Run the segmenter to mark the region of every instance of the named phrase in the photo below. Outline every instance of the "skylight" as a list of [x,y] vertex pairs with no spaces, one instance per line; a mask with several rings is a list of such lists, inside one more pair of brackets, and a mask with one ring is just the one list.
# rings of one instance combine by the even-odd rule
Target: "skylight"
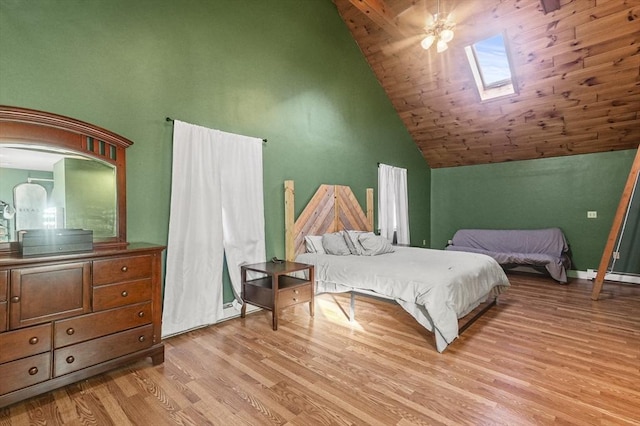
[[465,47],[465,52],[473,73],[475,81],[482,101],[508,95],[515,93],[515,86],[508,54],[506,48],[503,34],[498,34]]

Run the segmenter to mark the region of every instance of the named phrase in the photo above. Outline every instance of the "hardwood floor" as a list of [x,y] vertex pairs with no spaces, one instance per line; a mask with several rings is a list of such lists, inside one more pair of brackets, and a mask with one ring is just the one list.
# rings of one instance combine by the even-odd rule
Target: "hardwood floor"
[[365,297],[356,298],[356,323],[350,324],[345,316],[349,302],[348,296],[324,294],[316,298],[316,317],[310,320],[305,304],[282,312],[277,332],[272,331],[270,313],[260,312],[166,340],[166,362],[154,368],[148,360],[0,409],[0,425],[198,425],[273,424],[304,425],[327,424],[388,425],[482,424],[531,425],[549,424],[610,425],[640,424],[640,286],[605,283],[600,302],[590,300],[592,282],[573,279],[567,287],[554,283],[550,278],[509,274],[512,288],[499,297],[499,302],[441,354],[436,352],[433,337],[396,304]]

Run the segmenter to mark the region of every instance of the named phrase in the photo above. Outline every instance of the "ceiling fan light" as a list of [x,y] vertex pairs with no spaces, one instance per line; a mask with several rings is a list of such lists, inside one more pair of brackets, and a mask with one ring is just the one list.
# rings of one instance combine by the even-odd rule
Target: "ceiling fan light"
[[437,52],[440,53],[441,53],[447,50],[448,49],[448,45],[447,44],[444,40],[440,39],[441,40],[438,40],[436,47]]
[[435,36],[433,35],[428,35],[428,36],[424,38],[421,42],[421,45],[423,49],[428,50],[435,40]]
[[440,40],[441,40],[446,43],[450,42],[454,37],[454,32],[450,29],[444,29],[440,34]]

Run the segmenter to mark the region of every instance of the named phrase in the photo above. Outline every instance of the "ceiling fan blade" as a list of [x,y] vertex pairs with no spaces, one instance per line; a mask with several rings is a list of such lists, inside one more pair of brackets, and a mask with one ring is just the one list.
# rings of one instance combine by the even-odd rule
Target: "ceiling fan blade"
[[410,36],[398,41],[392,42],[382,46],[381,50],[385,55],[389,56],[411,47],[416,47],[414,46],[419,45],[420,41],[424,38],[424,34],[415,34],[417,35]]
[[429,9],[427,0],[417,0],[412,3],[412,5],[405,9],[396,16],[399,25],[401,25],[413,28],[417,30],[422,30],[434,23],[434,16]]
[[443,14],[447,20],[456,24],[464,23],[471,17],[474,15],[474,2],[462,1],[454,5],[454,6],[443,11]]

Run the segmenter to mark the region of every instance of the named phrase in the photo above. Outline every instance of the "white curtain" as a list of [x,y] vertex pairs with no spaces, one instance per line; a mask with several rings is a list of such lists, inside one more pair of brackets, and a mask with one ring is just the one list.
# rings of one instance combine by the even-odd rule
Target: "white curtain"
[[232,134],[186,123],[174,120],[171,203],[166,267],[163,318],[163,337],[220,321],[223,313],[223,261],[225,254],[234,292],[239,300],[240,292],[240,264],[265,262],[265,255],[262,149],[262,139]]
[[407,175],[407,170],[403,168],[399,168],[383,164],[379,164],[378,171],[378,227],[381,235],[392,242],[395,231],[397,234],[397,244],[409,244],[410,240],[408,210]]

